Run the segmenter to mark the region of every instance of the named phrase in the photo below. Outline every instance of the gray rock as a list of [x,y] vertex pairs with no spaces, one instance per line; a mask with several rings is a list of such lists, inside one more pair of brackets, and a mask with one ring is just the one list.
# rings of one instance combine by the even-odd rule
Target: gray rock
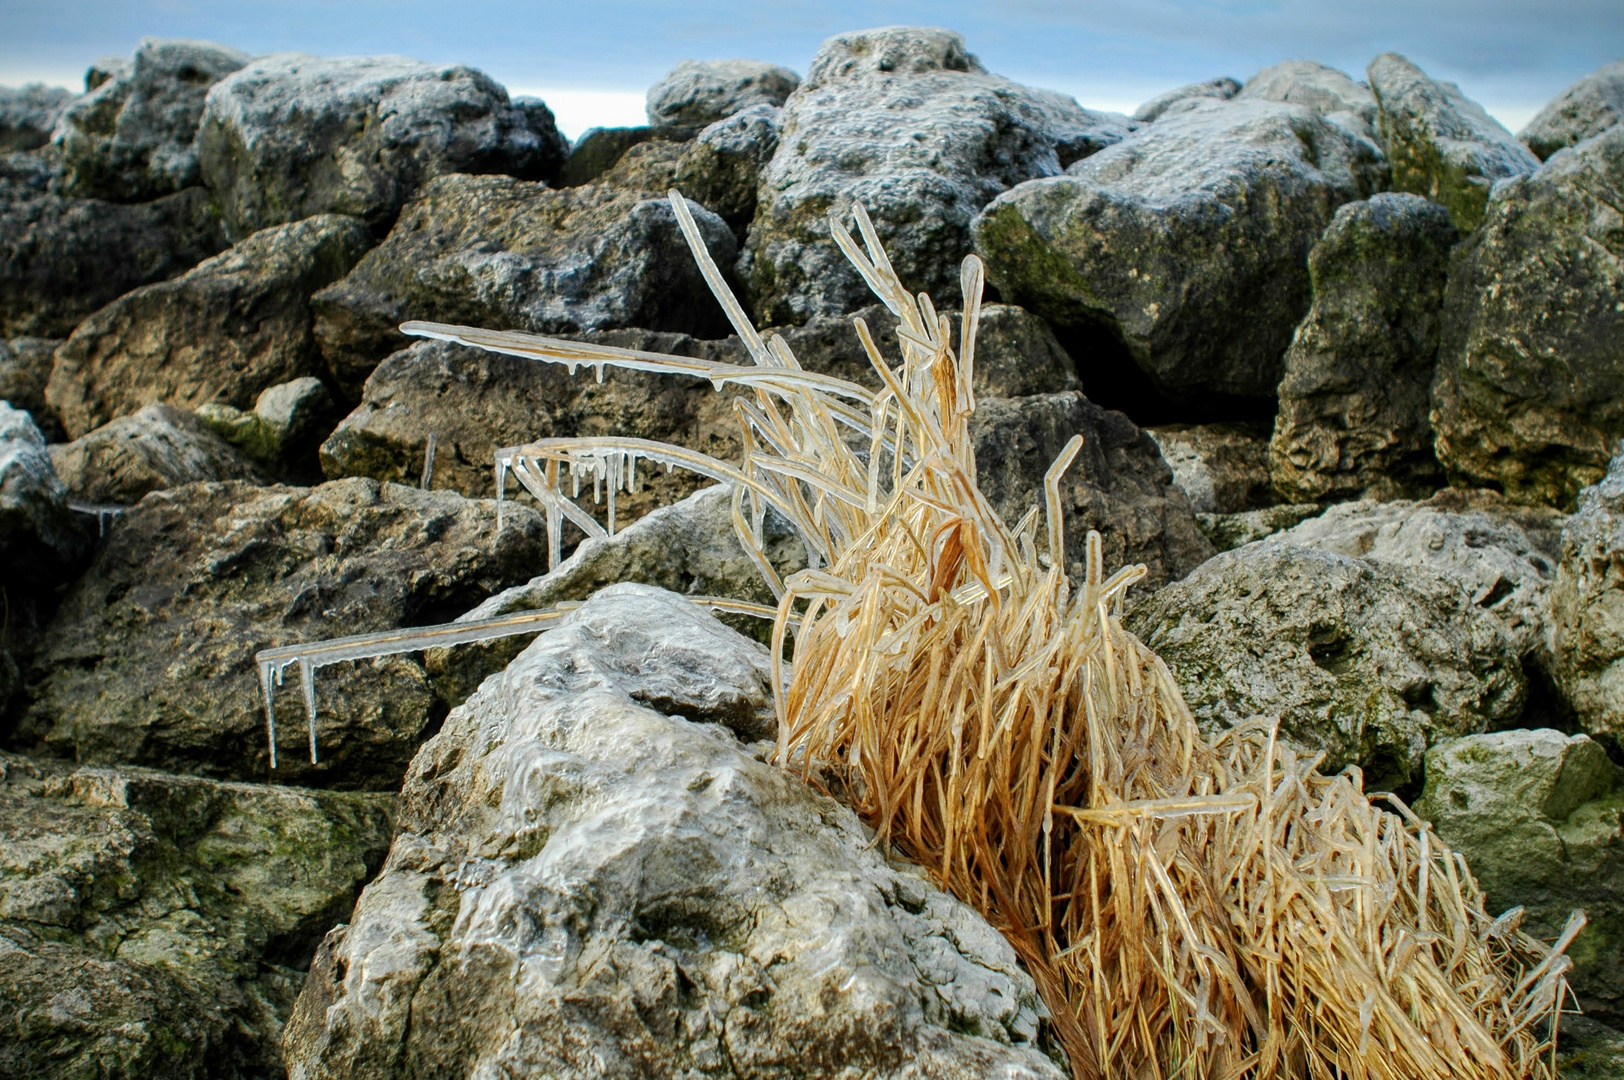
[[1624,1075],[1624,1033],[1583,1016],[1568,1014],[1562,1018],[1556,1061],[1557,1074],[1565,1080],[1620,1080]]
[[1365,769],[1367,790],[1393,790],[1420,784],[1424,750],[1438,740],[1515,722],[1524,704],[1525,684],[1515,647],[1497,622],[1455,585],[1422,568],[1369,562],[1322,550],[1268,540],[1215,556],[1184,578],[1141,600],[1128,612],[1127,625],[1166,662],[1199,723],[1216,730],[1259,716],[1278,719],[1282,736],[1325,754],[1331,771],[1356,762]]
[[178,275],[227,246],[218,217],[205,190],[196,187],[139,206],[57,196],[49,191],[51,168],[36,154],[0,156],[0,337],[32,336],[66,338],[78,322],[112,300],[136,288]]
[[214,43],[146,38],[138,46],[129,64],[65,107],[52,135],[52,143],[60,158],[64,194],[137,203],[179,191],[200,183],[196,139],[209,87],[251,61],[247,54]]
[[319,792],[274,786],[220,783],[139,769],[76,769],[0,753],[0,1018],[0,1074],[46,1078],[77,1076],[196,1078],[282,1075],[281,1031],[304,980],[309,956],[328,928],[346,917],[362,884],[381,863],[392,834],[394,796]]
[[1027,307],[1059,327],[1081,328],[1118,337],[1158,390],[1178,402],[1207,404],[1221,398],[1272,399],[1293,329],[1310,307],[1306,255],[1340,204],[1369,195],[1381,177],[1379,150],[1371,142],[1302,106],[1262,100],[1225,102],[1202,99],[1067,169],[1068,175],[1026,182],[991,202],[974,223],[975,246],[1004,299]]
[[54,351],[62,342],[57,339],[20,337],[9,339],[0,338],[0,399],[29,413],[49,442],[60,441],[63,435],[59,422],[45,401],[45,391],[54,360]]
[[590,128],[572,146],[553,183],[554,187],[576,187],[595,181],[615,166],[631,148],[650,141],[669,142],[678,134],[669,129],[640,126],[619,128]]
[[1446,207],[1455,226],[1465,234],[1481,224],[1491,187],[1496,181],[1528,173],[1538,167],[1538,159],[1477,103],[1465,97],[1456,84],[1434,80],[1406,58],[1395,53],[1385,53],[1370,62],[1366,73],[1379,104],[1378,125],[1390,162],[1394,189],[1420,194]]
[[1586,737],[1544,729],[1499,732],[1445,741],[1426,754],[1426,786],[1415,812],[1435,825],[1439,837],[1466,855],[1492,914],[1514,907],[1524,908],[1523,930],[1549,942],[1557,938],[1573,910],[1584,910],[1589,923],[1567,954],[1576,962],[1568,978],[1587,1016],[1609,1023],[1624,1021],[1624,792],[1616,785],[1616,768],[1600,746]]
[[1254,99],[1286,102],[1305,106],[1321,116],[1344,117],[1366,136],[1373,135],[1376,123],[1377,105],[1374,95],[1366,84],[1355,81],[1342,71],[1311,60],[1287,60],[1264,69],[1250,78],[1234,96],[1241,100]]
[[502,675],[488,681],[420,754],[403,788],[399,832],[384,870],[362,895],[350,925],[327,936],[283,1043],[293,1079],[405,1075],[407,1067],[448,1075],[508,1073],[573,1078],[676,1078],[703,1074],[1056,1079],[1064,1075],[1037,1045],[1042,1007],[1012,948],[969,908],[932,887],[918,870],[890,867],[850,811],[755,757],[734,737],[755,738],[771,709],[767,653],[671,594],[632,584],[606,590],[536,642]]
[[1557,682],[1575,709],[1584,730],[1615,745],[1624,744],[1624,449],[1622,445],[1604,480],[1582,492],[1577,511],[1566,521],[1562,536],[1562,553],[1552,600],[1554,666]]
[[339,213],[359,217],[375,228],[385,227],[428,180],[448,173],[507,173],[527,179],[549,179],[557,173],[568,147],[545,107],[531,100],[516,106],[499,85],[479,71],[461,66],[437,67],[395,56],[320,58],[299,54],[279,54],[258,59],[210,90],[197,141],[202,173],[234,237],[316,214]]
[[1181,112],[1197,102],[1208,99],[1229,100],[1235,97],[1241,89],[1241,84],[1235,79],[1226,76],[1183,86],[1159,95],[1141,105],[1132,115],[1133,120],[1145,123],[1154,122],[1166,114]]
[[264,389],[319,370],[320,360],[313,334],[310,294],[348,273],[371,243],[369,234],[357,218],[323,215],[261,231],[177,278],[130,292],[80,324],[58,352],[46,396],[70,435],[77,437],[115,418],[157,401],[193,408],[215,401],[247,409]]
[[763,104],[750,107],[705,128],[684,149],[673,177],[673,185],[686,196],[713,210],[728,223],[741,241],[755,213],[761,174],[777,150],[780,139],[781,109]]
[[1225,514],[1211,513],[1196,513],[1195,518],[1198,527],[1217,552],[1230,551],[1281,532],[1322,513],[1326,507],[1317,503],[1291,503]]
[[152,491],[169,489],[197,481],[224,480],[261,480],[254,467],[193,413],[159,402],[94,429],[74,441],[48,447],[53,467],[74,498],[91,504],[133,504]]
[[147,496],[112,528],[90,568],[63,600],[34,660],[38,695],[21,734],[85,762],[124,762],[210,776],[393,791],[411,755],[443,715],[420,665],[406,656],[323,668],[317,676],[321,764],[308,762],[297,672],[277,694],[279,769],[268,773],[265,718],[253,657],[262,648],[444,621],[504,587],[527,580],[546,563],[542,517],[525,507],[509,507],[499,537],[493,503],[352,478],[314,488],[256,487],[240,482],[196,484]]
[[1482,224],[1452,266],[1442,317],[1442,341],[1432,393],[1436,453],[1455,483],[1499,488],[1515,501],[1571,508],[1581,488],[1600,480],[1624,428],[1624,318],[1617,267],[1624,254],[1624,127],[1617,127],[1551,159],[1535,173],[1497,186]]
[[1195,514],[1233,514],[1261,508],[1273,502],[1268,469],[1268,447],[1266,433],[1256,425],[1236,423],[1171,426],[1146,429],[1173,472],[1174,484],[1185,493]]
[[1420,494],[1442,483],[1429,416],[1430,394],[1440,337],[1439,322],[1450,252],[1458,236],[1444,207],[1412,194],[1385,193],[1342,206],[1308,256],[1314,301],[1286,352],[1269,465],[1275,490],[1288,501],[1327,501],[1363,495],[1378,498]]
[[76,95],[62,87],[48,87],[40,83],[31,83],[18,88],[0,87],[0,154],[36,150],[48,142],[55,123],[65,107]]
[[651,87],[647,94],[647,115],[651,126],[699,129],[755,106],[781,106],[800,83],[799,77],[789,69],[761,61],[743,60],[694,61],[683,60]]
[[1026,179],[1057,174],[1066,165],[1122,138],[1135,125],[1125,117],[1087,111],[1062,94],[1031,89],[985,72],[958,35],[945,30],[891,27],[835,36],[823,43],[802,86],[784,104],[780,144],[763,177],[756,215],[739,268],[759,321],[776,324],[799,323],[816,314],[840,314],[870,302],[870,292],[828,236],[827,212],[833,208],[848,217],[853,202],[867,209],[902,280],[912,289],[927,291],[940,307],[958,306],[959,263],[967,250],[971,218],[993,197]]
[[200,407],[196,415],[224,440],[280,478],[301,481],[321,476],[316,450],[336,422],[339,411],[326,386],[314,377],[306,376],[262,390],[253,409],[245,411],[217,402]]
[[85,538],[67,505],[68,492],[52,466],[43,435],[27,413],[0,400],[0,560],[7,566],[6,582],[20,591],[33,591],[33,586],[55,584],[76,566],[84,551]]
[[1565,90],[1548,104],[1518,133],[1518,137],[1543,161],[1562,148],[1575,145],[1624,122],[1624,60],[1617,60],[1586,76]]

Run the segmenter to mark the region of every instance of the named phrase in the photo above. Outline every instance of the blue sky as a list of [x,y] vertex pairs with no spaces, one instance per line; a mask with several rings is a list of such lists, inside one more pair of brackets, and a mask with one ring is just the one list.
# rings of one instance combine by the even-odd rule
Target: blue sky
[[593,123],[638,123],[644,89],[680,58],[750,57],[779,62],[803,73],[820,40],[839,31],[899,23],[940,25],[959,30],[990,71],[1073,94],[1085,105],[1125,110],[1169,87],[1225,73],[1240,78],[1282,58],[1311,57],[1360,75],[1369,58],[1387,49],[1403,52],[1437,77],[1453,79],[1514,130],[1566,84],[1624,53],[1624,0],[1295,0],[873,0],[779,4],[758,0],[691,0],[687,4],[624,0],[496,0],[25,0],[0,0],[0,85],[39,80],[78,87],[85,66],[100,55],[127,54],[143,35],[212,39],[255,53],[294,50],[326,55],[399,53],[438,63],[461,62],[481,67],[515,92],[540,93],[572,136]]

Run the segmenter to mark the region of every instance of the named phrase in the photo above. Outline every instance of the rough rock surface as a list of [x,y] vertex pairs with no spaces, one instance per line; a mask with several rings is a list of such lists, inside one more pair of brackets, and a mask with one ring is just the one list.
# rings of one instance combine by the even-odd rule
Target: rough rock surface
[[1225,76],[1201,82],[1189,84],[1164,93],[1142,104],[1132,115],[1133,120],[1145,123],[1154,122],[1166,114],[1182,111],[1197,102],[1208,99],[1229,100],[1235,97],[1243,85],[1231,77]]
[[1188,496],[1192,510],[1198,514],[1232,514],[1265,507],[1273,501],[1269,478],[1267,433],[1259,425],[1239,423],[1174,426],[1146,429],[1173,472],[1174,483]]
[[1068,168],[1068,175],[1026,182],[993,201],[974,222],[975,247],[1005,299],[1025,306],[1058,326],[1090,329],[1119,339],[1160,392],[1177,401],[1272,398],[1282,370],[1281,358],[1310,301],[1306,255],[1340,204],[1367,196],[1380,179],[1380,152],[1373,143],[1302,106],[1263,100],[1201,101]]
[[1583,1016],[1564,1015],[1556,1063],[1559,1076],[1566,1080],[1617,1080],[1624,1075],[1624,1033]]
[[755,106],[781,106],[799,84],[799,77],[789,69],[761,61],[743,60],[723,60],[705,61],[682,60],[647,91],[647,116],[651,126],[699,129]]
[[102,201],[64,197],[50,193],[51,168],[36,154],[0,156],[0,337],[66,337],[81,319],[134,288],[175,276],[227,246],[217,215],[205,190],[194,188],[141,205],[110,204]]
[[780,139],[781,109],[763,104],[740,111],[703,129],[693,141],[685,145],[671,182],[681,193],[719,214],[741,241],[755,213],[761,174],[777,150]]
[[751,294],[758,321],[797,324],[816,314],[840,314],[869,302],[869,291],[829,237],[827,214],[833,208],[850,220],[850,205],[859,201],[868,211],[902,280],[910,289],[927,291],[942,308],[958,305],[959,263],[967,249],[970,219],[993,197],[1023,180],[1056,174],[1066,165],[1122,138],[1135,125],[1124,117],[1088,111],[1061,94],[1027,88],[984,71],[955,32],[935,29],[893,27],[834,36],[823,43],[802,86],[785,102],[779,147],[763,177],[758,207],[739,272]]
[[1561,559],[1551,603],[1555,675],[1559,685],[1571,701],[1585,730],[1617,747],[1624,743],[1624,449],[1622,445],[1603,482],[1584,491],[1577,512],[1568,518],[1563,530]]
[[1196,527],[1187,497],[1176,485],[1153,440],[1122,413],[1104,409],[1075,391],[1008,399],[981,399],[970,423],[976,447],[979,487],[1011,526],[1033,505],[1043,506],[1042,478],[1073,433],[1085,436],[1081,452],[1060,483],[1067,547],[1068,572],[1075,582],[1084,575],[1087,530],[1096,529],[1104,535],[1104,562],[1112,567],[1143,562],[1149,569],[1143,588],[1153,588],[1186,575],[1209,558],[1214,551]]
[[49,441],[60,441],[62,433],[55,414],[46,404],[45,391],[54,360],[54,351],[62,342],[56,339],[21,337],[9,339],[0,338],[0,399],[29,413]]
[[752,755],[739,740],[758,738],[771,711],[767,653],[678,597],[636,584],[608,589],[538,640],[459,710],[415,761],[402,792],[399,832],[384,870],[360,897],[350,925],[330,933],[318,954],[284,1041],[292,1078],[510,1074],[623,1080],[703,1075],[1058,1080],[1063,1074],[1038,1047],[1041,1005],[1008,944],[964,905],[935,889],[918,871],[891,867],[849,811]]
[[7,567],[6,582],[16,588],[42,576],[53,583],[77,563],[84,549],[84,538],[67,505],[68,492],[52,466],[43,435],[27,413],[0,401],[0,559]]
[[309,957],[327,929],[346,917],[361,886],[381,863],[392,835],[394,796],[310,791],[266,785],[226,784],[133,768],[81,769],[0,753],[0,1074],[16,1077],[161,1077],[181,1080],[280,1075],[281,1031],[304,980]]
[[65,107],[76,95],[62,87],[49,87],[39,83],[31,83],[17,88],[0,86],[0,155],[35,150],[48,142],[57,119]]
[[1198,528],[1218,552],[1230,551],[1281,532],[1322,513],[1326,507],[1317,503],[1290,503],[1225,514],[1211,513],[1197,513],[1195,517]]
[[1275,489],[1287,501],[1323,501],[1367,494],[1379,498],[1418,494],[1442,482],[1429,420],[1430,394],[1439,343],[1439,321],[1450,252],[1458,236],[1444,207],[1409,193],[1380,193],[1368,200],[1343,205],[1308,256],[1314,302],[1286,352],[1269,463]]
[[[621,187],[613,170],[597,183],[562,190],[509,177],[453,175],[432,181],[406,209],[389,237],[362,260],[351,274],[316,297],[317,333],[330,369],[343,387],[356,394],[377,362],[407,343],[396,327],[410,318],[494,328],[554,333],[633,326],[717,334],[725,324],[686,247],[663,188]],[[727,266],[736,250],[733,234],[718,216],[691,201],[689,205],[715,261]]]
[[1391,164],[1393,188],[1422,195],[1446,207],[1455,226],[1466,234],[1480,225],[1492,185],[1499,180],[1532,172],[1540,160],[1475,102],[1465,97],[1456,84],[1432,79],[1408,59],[1396,53],[1385,53],[1370,62],[1366,73],[1378,103],[1378,126]]
[[324,215],[261,231],[175,279],[130,292],[80,324],[58,352],[46,396],[73,438],[156,401],[193,408],[215,401],[247,409],[264,389],[319,370],[320,359],[312,332],[311,294],[347,273],[370,245],[370,236],[358,218]]
[[385,227],[426,181],[447,173],[506,173],[529,179],[550,179],[562,163],[568,147],[546,107],[535,101],[512,103],[503,88],[479,71],[461,66],[437,67],[396,56],[320,58],[299,54],[279,54],[258,59],[210,89],[197,141],[202,173],[235,237],[323,212],[354,215],[375,228]]
[[1568,977],[1587,1016],[1608,1023],[1624,1022],[1624,786],[1619,785],[1615,767],[1601,747],[1586,737],[1544,729],[1508,731],[1445,741],[1426,754],[1426,788],[1415,812],[1435,825],[1440,838],[1465,854],[1493,915],[1515,906],[1524,907],[1524,930],[1548,942],[1558,937],[1573,910],[1584,910],[1589,922],[1568,953],[1576,965]]
[[448,620],[499,589],[530,579],[546,558],[541,516],[525,507],[509,507],[498,537],[493,503],[353,478],[314,488],[256,487],[241,482],[196,484],[148,496],[111,530],[90,568],[64,599],[36,657],[37,700],[22,732],[82,761],[142,764],[217,777],[393,790],[413,752],[442,716],[420,665],[404,656],[324,668],[316,676],[320,766],[308,762],[297,668],[277,695],[279,769],[268,773],[265,717],[253,657],[258,649]]
[[593,182],[614,167],[633,147],[649,142],[669,142],[681,133],[667,129],[644,126],[635,127],[590,128],[575,141],[552,186],[557,187],[574,187]]
[[261,480],[254,467],[193,413],[158,402],[95,429],[73,441],[48,447],[54,470],[75,499],[92,504],[133,504],[151,491],[167,489],[198,481]]
[[338,410],[327,387],[315,377],[306,376],[270,387],[260,393],[251,411],[216,402],[199,408],[197,415],[227,442],[278,476],[302,479],[321,476],[316,449],[338,419]]
[[1165,660],[1197,719],[1210,729],[1222,728],[1259,716],[1278,718],[1282,736],[1326,753],[1329,769],[1360,762],[1370,790],[1404,789],[1421,782],[1423,753],[1432,742],[1515,722],[1524,703],[1525,685],[1515,648],[1495,619],[1475,606],[1461,588],[1424,569],[1371,562],[1292,544],[1266,541],[1215,556],[1186,577],[1139,601],[1128,613],[1127,625]]
[[51,138],[62,165],[62,188],[65,194],[137,203],[176,192],[200,183],[196,140],[208,88],[250,61],[249,55],[215,43],[144,38],[128,65],[65,108]]
[[1252,99],[1276,101],[1302,105],[1320,115],[1335,118],[1367,136],[1374,134],[1377,116],[1377,105],[1374,95],[1366,84],[1355,81],[1342,71],[1311,60],[1287,60],[1264,69],[1250,78],[1235,96],[1243,100]]
[[1571,507],[1581,488],[1600,479],[1624,429],[1624,203],[1624,125],[1554,157],[1535,173],[1497,186],[1484,221],[1451,270],[1442,318],[1443,335],[1433,390],[1433,423],[1438,457],[1457,483],[1500,488],[1515,501]]
[[1575,145],[1608,129],[1624,123],[1624,59],[1605,66],[1581,79],[1561,93],[1541,110],[1517,136],[1543,161],[1562,148]]

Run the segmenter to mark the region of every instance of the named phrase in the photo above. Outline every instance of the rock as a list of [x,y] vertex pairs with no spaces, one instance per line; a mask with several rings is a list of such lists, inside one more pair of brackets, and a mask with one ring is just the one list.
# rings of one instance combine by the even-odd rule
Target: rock
[[1269,461],[1273,485],[1284,500],[1329,501],[1367,494],[1375,498],[1418,495],[1442,483],[1429,417],[1430,393],[1439,342],[1439,322],[1450,253],[1458,235],[1443,207],[1412,194],[1384,193],[1342,206],[1308,256],[1314,301],[1286,353]]
[[40,583],[49,586],[64,579],[77,565],[84,552],[86,538],[68,507],[68,491],[53,469],[43,436],[28,414],[0,400],[0,559],[7,568],[6,583],[20,591],[33,591]]
[[1575,709],[1585,731],[1616,746],[1624,743],[1624,449],[1623,445],[1602,482],[1582,492],[1577,511],[1568,519],[1563,530],[1561,559],[1551,601],[1555,679]]
[[1225,76],[1180,87],[1160,95],[1141,105],[1132,115],[1132,119],[1144,123],[1154,122],[1166,114],[1180,112],[1197,102],[1208,99],[1229,100],[1235,97],[1242,87],[1236,79]]
[[1056,174],[1066,165],[1122,138],[1135,125],[1124,117],[1087,111],[1062,94],[1031,89],[985,72],[956,33],[935,29],[891,27],[834,36],[823,43],[802,86],[784,104],[780,144],[763,177],[756,214],[739,268],[759,321],[771,324],[800,323],[817,314],[839,315],[871,301],[870,292],[828,235],[827,212],[834,208],[849,221],[852,203],[861,203],[871,216],[893,264],[910,289],[927,291],[941,308],[959,305],[959,263],[969,247],[969,221],[990,199],[1023,180]]
[[1341,119],[1367,137],[1374,135],[1377,116],[1376,100],[1368,85],[1353,80],[1342,71],[1311,60],[1287,60],[1264,69],[1253,76],[1233,96],[1243,100],[1268,100],[1302,105],[1323,116]]
[[336,215],[323,215],[262,231],[177,278],[131,292],[82,322],[58,352],[46,397],[74,438],[155,401],[193,408],[215,401],[247,409],[263,389],[319,370],[320,359],[312,332],[310,294],[348,273],[371,242],[360,220]]
[[123,202],[142,202],[197,185],[200,181],[196,140],[206,96],[211,86],[251,61],[249,55],[215,43],[144,38],[128,64],[64,109],[51,138],[62,165],[62,189],[65,194]]
[[780,107],[800,83],[798,75],[789,69],[765,62],[738,59],[709,61],[683,60],[651,87],[647,94],[647,113],[650,125],[657,127],[700,129],[756,106]]
[[546,563],[542,517],[526,507],[507,507],[505,528],[497,536],[494,504],[354,478],[314,488],[254,487],[241,482],[197,484],[152,494],[126,513],[102,544],[91,567],[68,594],[47,631],[35,666],[36,702],[22,732],[82,761],[142,764],[215,777],[393,791],[412,753],[443,716],[420,665],[405,656],[325,668],[317,675],[319,766],[308,763],[296,673],[277,695],[279,769],[268,773],[264,711],[253,654],[263,648],[444,621],[504,587],[527,580]]
[[59,422],[45,400],[45,391],[54,359],[54,351],[62,342],[56,339],[20,337],[9,339],[0,338],[0,399],[29,413],[49,442],[60,441],[62,434]]
[[554,182],[554,187],[576,187],[595,181],[617,164],[632,147],[651,141],[668,141],[675,133],[668,130],[650,127],[626,127],[622,128],[590,128],[573,145]]
[[1445,741],[1431,748],[1426,755],[1426,786],[1415,812],[1433,823],[1441,839],[1466,855],[1491,913],[1522,906],[1525,932],[1548,942],[1558,937],[1573,910],[1584,910],[1589,923],[1567,954],[1576,962],[1568,978],[1586,1015],[1610,1024],[1624,1020],[1624,794],[1616,785],[1616,768],[1600,746],[1586,737],[1546,729],[1498,732]]
[[169,489],[197,481],[224,480],[261,480],[255,469],[194,414],[160,402],[101,426],[71,442],[49,447],[53,467],[74,498],[92,504],[134,504],[151,491]]
[[218,402],[202,406],[196,415],[217,434],[250,458],[282,477],[302,479],[320,477],[317,448],[337,418],[337,408],[326,386],[314,377],[306,376],[262,390],[252,410],[246,411]]
[[1446,207],[1455,226],[1465,234],[1481,224],[1491,187],[1496,181],[1532,172],[1540,161],[1475,102],[1465,97],[1456,84],[1431,79],[1420,68],[1398,53],[1384,53],[1371,62],[1366,73],[1378,103],[1378,127],[1389,158],[1394,189],[1420,194]]
[[779,146],[781,109],[763,104],[745,109],[702,130],[693,142],[686,144],[672,180],[680,192],[714,211],[727,222],[741,242],[756,210],[760,176]]
[[1624,253],[1624,127],[1617,127],[1551,160],[1533,174],[1497,186],[1481,225],[1452,268],[1442,315],[1442,340],[1434,383],[1432,418],[1437,456],[1457,484],[1499,488],[1515,501],[1571,508],[1582,487],[1600,480],[1624,428],[1624,306],[1621,300],[1618,265]]
[[606,590],[536,642],[501,676],[488,681],[419,755],[403,789],[399,833],[383,872],[364,892],[350,924],[324,941],[284,1039],[290,1075],[301,1080],[361,1075],[374,1062],[406,1061],[438,1075],[513,1074],[573,1078],[671,1078],[725,1072],[741,1075],[1054,1078],[1065,1075],[1039,1048],[1042,1007],[1012,948],[969,908],[931,886],[919,870],[890,866],[850,811],[754,756],[737,739],[755,738],[771,712],[767,653],[679,598],[644,586],[619,585]]
[[1575,145],[1624,122],[1624,60],[1617,60],[1586,76],[1565,90],[1542,109],[1517,135],[1542,161],[1564,147]]
[[1224,514],[1212,513],[1196,513],[1195,518],[1197,526],[1217,552],[1230,551],[1281,532],[1322,513],[1326,507],[1317,503],[1283,504],[1257,509]]
[[568,149],[548,110],[538,102],[511,103],[505,91],[485,74],[464,66],[438,67],[395,56],[322,58],[287,52],[257,59],[210,90],[197,141],[202,173],[234,237],[313,215],[334,213],[356,216],[382,231],[428,180],[450,173],[504,173],[535,181],[555,177]]
[[1282,736],[1326,755],[1325,767],[1333,771],[1353,762],[1364,767],[1367,790],[1404,790],[1421,781],[1423,753],[1434,741],[1515,722],[1524,704],[1525,685],[1515,647],[1494,618],[1476,606],[1457,585],[1421,568],[1375,563],[1295,544],[1267,541],[1217,555],[1180,580],[1141,600],[1128,612],[1127,625],[1166,662],[1199,723],[1213,731],[1257,717],[1278,718]]
[[[611,174],[598,183],[561,190],[508,177],[455,175],[433,180],[403,212],[393,232],[344,278],[315,297],[316,331],[330,370],[346,393],[356,394],[379,360],[408,343],[397,326],[410,318],[553,334],[629,326],[719,335],[725,323],[684,242],[663,189],[620,188]],[[727,266],[736,251],[733,236],[722,220],[699,205],[688,204],[717,263]]]
[[1223,424],[1172,426],[1146,429],[1173,472],[1174,484],[1185,493],[1195,514],[1231,514],[1266,506],[1273,501],[1269,481],[1266,432],[1251,424],[1231,423]]
[[18,88],[0,87],[0,155],[35,150],[47,144],[57,119],[64,108],[74,97],[72,92],[60,87],[48,87],[40,83],[31,83]]
[[1067,175],[1029,181],[996,198],[973,225],[975,246],[1004,299],[1028,308],[1056,325],[1118,338],[1158,391],[1177,402],[1211,406],[1229,399],[1272,400],[1292,332],[1310,305],[1306,255],[1340,204],[1369,195],[1380,175],[1379,151],[1371,142],[1299,105],[1257,100],[1227,102],[1200,100],[1067,169]]
[[998,512],[1011,527],[1033,506],[1045,504],[1041,479],[1072,434],[1084,435],[1083,449],[1060,483],[1069,573],[1073,581],[1083,580],[1087,530],[1098,529],[1104,536],[1104,562],[1112,567],[1143,562],[1149,569],[1143,587],[1153,589],[1187,574],[1212,556],[1212,548],[1196,528],[1187,496],[1172,483],[1172,475],[1152,439],[1123,414],[1101,408],[1076,391],[1009,399],[981,399],[970,423],[976,448],[978,484]]
[[1587,1017],[1568,1014],[1562,1018],[1556,1064],[1557,1074],[1565,1080],[1617,1080],[1624,1075],[1624,1033],[1591,1020]]
[[0,156],[0,337],[66,337],[80,320],[130,290],[175,276],[226,247],[218,216],[204,190],[195,187],[149,203],[128,206],[95,200],[67,198],[50,193],[51,168],[35,154]]
[[384,858],[392,833],[394,797],[208,781],[139,769],[76,769],[0,753],[0,1046],[0,1072],[8,1076],[221,1077],[281,1075],[281,1029],[303,983],[310,954],[328,928],[346,917],[360,888]]

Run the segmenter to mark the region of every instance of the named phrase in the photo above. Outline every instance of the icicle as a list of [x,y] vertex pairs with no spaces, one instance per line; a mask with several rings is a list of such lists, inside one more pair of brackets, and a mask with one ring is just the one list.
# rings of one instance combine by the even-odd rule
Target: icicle
[[[272,663],[261,661],[259,665],[259,675],[265,706],[270,765],[271,770],[277,768],[276,730],[273,699],[272,672]],[[280,684],[280,669],[278,667],[276,677],[278,685]]]
[[607,499],[607,532],[610,537],[614,536],[616,523],[616,496],[620,480],[620,454],[611,454],[605,460]]
[[594,365],[595,369],[596,380],[599,385],[604,384],[606,364],[600,362]]
[[637,493],[639,489],[636,468],[637,456],[635,452],[629,453],[627,466],[628,472],[627,489],[629,493]]
[[437,448],[437,435],[430,433],[426,445],[425,458],[420,481],[420,489],[427,490],[431,488],[434,470],[435,459]]
[[302,692],[306,710],[309,741],[310,759],[312,764],[317,764],[316,705],[313,666],[311,659],[307,656],[301,656],[298,661],[302,684]]
[[[549,500],[544,506],[548,541],[549,571],[556,568],[561,559],[561,533],[564,514],[557,500]],[[549,460],[546,465],[544,482],[547,489],[562,499],[562,495],[558,491],[558,477],[559,463],[555,460]]]
[[578,463],[575,458],[568,458],[567,464],[573,483],[573,489],[572,498],[577,500],[580,496],[581,488],[581,478]]
[[503,526],[503,516],[505,489],[509,464],[509,460],[499,456],[496,460],[495,476],[497,513],[497,531],[499,535]]

